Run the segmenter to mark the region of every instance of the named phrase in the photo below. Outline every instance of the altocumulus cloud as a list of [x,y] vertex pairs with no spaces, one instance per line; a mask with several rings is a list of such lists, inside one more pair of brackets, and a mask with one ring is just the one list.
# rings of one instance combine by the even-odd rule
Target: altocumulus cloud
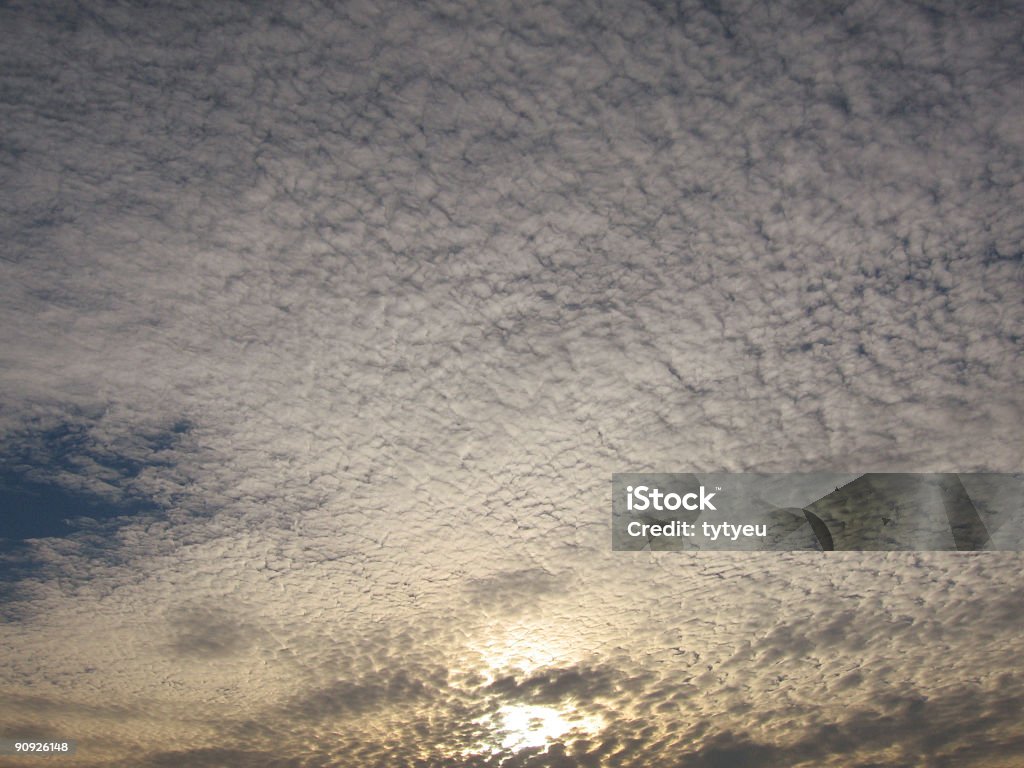
[[75,765],[432,766],[1009,765],[1023,750],[1020,555],[610,553],[608,476],[624,470],[1020,471],[1024,101],[1023,15],[1015,3],[436,2],[7,5],[0,9],[2,208],[0,420],[5,477],[89,500],[89,512],[12,549],[0,639],[0,735],[77,738]]

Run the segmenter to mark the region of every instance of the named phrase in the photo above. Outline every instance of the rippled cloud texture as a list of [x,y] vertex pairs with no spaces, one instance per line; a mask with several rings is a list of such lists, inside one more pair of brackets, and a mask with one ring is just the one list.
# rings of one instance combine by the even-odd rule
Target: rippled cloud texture
[[77,738],[79,766],[895,766],[1013,765],[1024,751],[1021,558],[1018,554],[611,553],[610,474],[627,471],[1021,471],[1024,172],[1024,15],[1016,3],[437,2],[262,3],[9,3],[0,10],[0,227],[0,437],[7,476],[101,502],[111,511],[9,550],[0,639],[0,735]]

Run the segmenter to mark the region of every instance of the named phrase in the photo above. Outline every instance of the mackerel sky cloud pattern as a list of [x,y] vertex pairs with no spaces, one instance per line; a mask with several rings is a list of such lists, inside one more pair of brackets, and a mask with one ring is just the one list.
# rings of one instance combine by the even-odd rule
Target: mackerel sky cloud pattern
[[612,553],[609,484],[613,472],[1021,472],[1024,191],[1024,12],[1014,3],[359,2],[355,3],[12,3],[0,8],[0,450],[5,526],[0,544],[0,736],[76,739],[75,766],[869,766],[1010,766],[1024,753],[1021,556],[1016,553]]

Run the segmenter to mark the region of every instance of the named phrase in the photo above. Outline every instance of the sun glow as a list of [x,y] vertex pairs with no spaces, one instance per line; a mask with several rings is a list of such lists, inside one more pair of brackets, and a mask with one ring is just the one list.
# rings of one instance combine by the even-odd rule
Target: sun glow
[[500,745],[502,749],[515,750],[531,747],[543,746],[579,727],[581,723],[573,723],[557,710],[549,707],[528,705],[503,706],[498,714],[498,726],[502,739]]
[[548,642],[527,636],[513,639],[509,641],[497,643],[485,649],[484,654],[489,673],[493,675],[513,670],[528,674],[538,669],[556,664],[565,656],[560,650]]
[[531,748],[545,748],[553,743],[569,739],[586,738],[600,732],[605,724],[601,717],[591,714],[584,714],[571,709],[529,704],[503,705],[491,714],[475,721],[483,730],[482,738],[472,747],[463,751],[464,755],[481,753],[493,755],[512,753]]
[[[517,622],[509,626],[491,629],[484,641],[476,643],[467,654],[467,663],[460,678],[461,687],[475,694],[486,692],[495,704],[499,703],[506,683],[513,685],[545,670],[560,670],[579,663],[567,638],[551,635],[546,628],[523,622]],[[605,722],[598,716],[577,711],[575,702],[570,695],[551,706],[528,703],[506,703],[473,721],[478,728],[478,740],[461,754],[488,754],[493,756],[546,747],[561,740],[587,737],[602,730]]]

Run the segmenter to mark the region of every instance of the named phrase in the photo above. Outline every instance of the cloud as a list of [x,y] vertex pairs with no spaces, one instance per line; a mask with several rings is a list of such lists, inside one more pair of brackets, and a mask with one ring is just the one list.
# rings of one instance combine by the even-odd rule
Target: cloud
[[180,656],[187,663],[190,658],[213,658],[230,655],[244,649],[250,642],[251,630],[232,616],[226,615],[223,609],[212,606],[179,609],[168,620],[169,634],[173,639],[170,645],[171,652]]
[[488,690],[507,700],[543,704],[559,704],[568,699],[581,702],[589,702],[597,697],[609,695],[613,689],[613,682],[616,676],[608,670],[592,670],[584,668],[550,669],[550,667],[519,681],[513,676],[506,676],[494,681],[488,686]]
[[[1020,471],[1022,218],[1021,12],[1013,5],[640,3],[444,2],[134,7],[41,3],[1,8],[0,379],[0,457],[18,478],[107,505],[88,525],[26,543],[32,566],[18,570],[0,632],[0,737],[32,732],[80,741],[73,765],[712,765],[759,760],[820,765],[999,763],[1018,749],[1021,650],[1018,553],[611,553],[607,527],[609,475],[627,471]],[[502,706],[589,718],[542,746],[503,748]]]
[[485,611],[491,612],[516,614],[531,611],[544,596],[573,586],[568,579],[537,569],[523,569],[503,572],[475,579],[467,585],[466,590],[474,605]]
[[256,767],[277,768],[292,767],[299,768],[307,764],[297,759],[283,760],[272,752],[257,752],[249,750],[224,749],[219,748],[206,748],[181,751],[169,751],[147,756],[144,763],[133,763],[148,768],[168,768],[185,764],[195,766],[247,765]]

